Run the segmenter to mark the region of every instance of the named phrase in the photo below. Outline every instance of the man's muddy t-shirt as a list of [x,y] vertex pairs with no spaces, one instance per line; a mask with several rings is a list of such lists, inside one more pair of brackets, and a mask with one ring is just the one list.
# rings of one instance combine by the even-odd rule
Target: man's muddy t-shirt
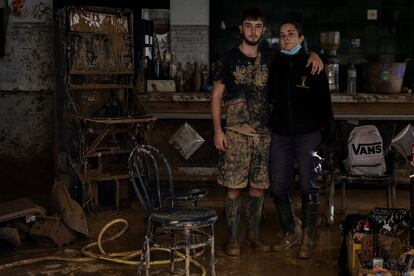
[[237,46],[228,52],[224,57],[217,62],[216,71],[214,80],[222,82],[227,87],[223,97],[223,101],[227,107],[227,115],[226,124],[227,128],[245,134],[258,134],[268,132],[268,99],[267,88],[268,68],[270,60],[270,55],[266,52],[260,52],[256,58],[251,58],[244,55]]

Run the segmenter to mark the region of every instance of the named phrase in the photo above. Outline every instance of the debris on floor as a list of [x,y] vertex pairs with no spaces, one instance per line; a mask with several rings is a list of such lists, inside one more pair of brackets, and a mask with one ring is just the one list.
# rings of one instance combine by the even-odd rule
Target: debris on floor
[[29,198],[21,198],[19,199],[2,203],[0,205],[0,239],[5,241],[12,245],[17,246],[21,245],[21,239],[25,237],[30,229],[30,224],[34,222],[37,218],[46,216],[46,210],[42,207],[36,204]]
[[29,198],[23,198],[7,202],[0,204],[0,239],[16,247],[21,245],[21,240],[29,235],[40,244],[45,246],[60,247],[72,243],[78,237],[89,237],[89,233],[86,216],[81,206],[71,198],[65,183],[60,181],[56,181],[52,190],[50,215],[48,215],[45,208],[36,204]]

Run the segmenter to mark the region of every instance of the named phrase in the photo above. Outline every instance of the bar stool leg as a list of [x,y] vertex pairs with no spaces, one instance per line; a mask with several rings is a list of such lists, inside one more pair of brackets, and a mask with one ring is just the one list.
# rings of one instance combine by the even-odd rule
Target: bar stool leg
[[175,268],[175,261],[176,251],[174,247],[175,245],[175,232],[172,230],[170,230],[170,251],[171,249],[170,258],[170,273],[173,274],[174,274]]
[[146,276],[150,276],[150,243],[148,238],[147,237],[146,244],[146,250],[145,254],[146,252],[145,262],[146,272]]
[[211,275],[214,276],[216,276],[215,265],[215,245],[214,224],[212,224],[211,227],[211,241],[210,248],[211,246],[210,257]]
[[185,242],[186,240],[185,251],[186,256],[185,263],[185,274],[186,276],[190,276],[190,257],[191,259],[190,252],[191,236],[189,226],[185,226],[184,230],[185,234]]

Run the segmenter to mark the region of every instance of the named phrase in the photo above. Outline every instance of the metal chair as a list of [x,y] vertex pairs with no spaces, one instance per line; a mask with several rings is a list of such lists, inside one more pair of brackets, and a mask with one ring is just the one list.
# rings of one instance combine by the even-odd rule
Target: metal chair
[[[197,207],[198,203],[198,201],[205,197],[207,194],[207,190],[204,188],[195,188],[188,186],[175,186],[174,189],[174,201],[177,203],[184,203],[182,204],[189,203],[192,207]],[[169,195],[169,191],[168,187],[162,187],[161,190],[161,196],[164,197],[168,197]]]
[[[378,128],[383,139],[383,147],[387,169],[384,175],[379,176],[365,175],[353,175],[348,173],[342,168],[332,166],[332,171],[330,179],[330,191],[329,206],[331,217],[330,225],[333,223],[334,205],[335,185],[342,185],[342,193],[341,208],[343,213],[346,207],[345,191],[346,185],[350,184],[371,185],[380,185],[387,186],[387,207],[391,208],[395,207],[396,201],[396,184],[394,174],[396,167],[398,164],[398,154],[391,150],[391,141],[396,129],[395,122],[391,125],[382,126]],[[343,145],[342,150],[347,144],[347,140],[352,127],[351,125],[347,125],[343,128],[343,132],[340,136],[345,139],[341,144]],[[336,154],[337,159],[341,160],[342,158],[338,156],[338,151]]]
[[[205,197],[208,193],[206,188],[197,187],[193,187],[189,185],[180,185],[174,187],[174,201],[178,204],[176,205],[185,206],[189,204],[194,207],[197,207],[199,201]],[[165,198],[170,196],[169,187],[164,185],[165,186],[161,186],[161,197]],[[164,168],[165,171],[160,172],[160,179],[163,179],[163,176],[169,178],[170,172]],[[157,155],[158,151],[155,147],[151,146],[146,146],[147,150],[154,151],[153,154]]]
[[[213,209],[194,207],[176,207],[175,202],[175,193],[172,173],[168,162],[162,153],[152,146],[144,145],[139,145],[134,148],[131,153],[129,159],[129,170],[131,182],[133,188],[147,217],[147,230],[143,250],[141,257],[141,265],[139,270],[140,274],[144,265],[146,270],[146,275],[149,275],[150,263],[150,256],[151,244],[154,244],[154,239],[157,234],[167,231],[170,235],[169,244],[166,246],[171,250],[170,259],[170,273],[174,272],[176,250],[185,250],[185,270],[186,276],[190,276],[190,262],[193,258],[189,255],[198,248],[202,248],[208,245],[210,246],[210,260],[211,274],[215,276],[214,233],[214,225],[218,218],[216,213]],[[159,172],[161,167],[164,167],[168,173],[169,183],[168,195],[161,192]],[[184,234],[184,240],[175,240],[180,234]]]

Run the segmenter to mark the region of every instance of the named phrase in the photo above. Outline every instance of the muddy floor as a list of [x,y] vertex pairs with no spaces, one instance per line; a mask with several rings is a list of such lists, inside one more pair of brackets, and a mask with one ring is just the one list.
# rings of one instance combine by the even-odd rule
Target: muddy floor
[[[338,215],[334,225],[328,226],[322,224],[318,226],[317,244],[313,259],[304,261],[296,258],[296,248],[280,253],[255,253],[243,244],[243,238],[245,234],[245,227],[241,226],[240,239],[242,243],[242,253],[240,257],[234,257],[226,256],[223,251],[227,233],[225,222],[223,216],[223,195],[221,191],[215,190],[199,205],[215,208],[219,216],[215,229],[216,245],[216,267],[217,275],[277,275],[326,276],[337,275],[337,262],[339,249],[342,239],[338,226],[344,215]],[[20,248],[13,248],[4,243],[0,243],[0,266],[15,261],[46,256],[57,256],[71,258],[81,258],[80,249],[84,246],[96,240],[101,228],[107,223],[118,218],[122,218],[128,221],[129,225],[128,231],[119,239],[104,244],[104,249],[109,253],[114,252],[136,250],[142,247],[145,229],[143,214],[139,207],[134,204],[131,208],[119,211],[109,210],[103,210],[88,218],[88,222],[91,238],[78,241],[61,249],[41,247],[28,238]],[[0,275],[137,275],[137,266],[116,264],[100,260],[86,262],[71,262],[51,261],[26,265],[0,270]],[[385,207],[386,197],[385,191],[359,190],[354,189],[347,192],[347,208],[346,213],[367,213],[372,207]],[[264,220],[262,226],[263,240],[269,243],[274,243],[280,238],[281,232],[279,224],[276,218],[276,212],[270,198],[267,196],[265,203]],[[409,195],[408,190],[398,191],[398,207],[408,207]],[[168,275],[168,266],[154,266],[151,270],[151,275]],[[175,275],[184,275],[183,264],[178,262]],[[208,272],[208,256],[205,254],[199,258],[200,262],[206,266]],[[191,275],[200,275],[200,269],[191,266]],[[337,193],[337,205],[340,206],[339,195]],[[241,224],[245,226],[245,218],[241,218]],[[299,213],[299,204],[294,207]],[[168,257],[159,255],[153,257],[163,258]]]

